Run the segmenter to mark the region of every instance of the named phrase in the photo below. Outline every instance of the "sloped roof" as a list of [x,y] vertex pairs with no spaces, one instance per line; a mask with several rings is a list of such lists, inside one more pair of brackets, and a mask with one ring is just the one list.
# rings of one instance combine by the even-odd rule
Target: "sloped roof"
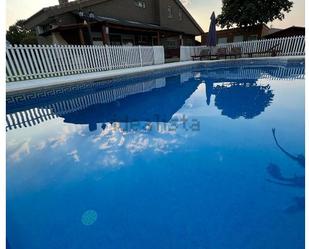
[[272,34],[276,32],[283,30],[279,28],[270,28],[270,30],[269,30],[267,35]]
[[[29,28],[32,28],[37,25],[33,22],[36,17],[39,17],[44,15],[45,21],[55,16],[76,10],[78,8],[84,8],[105,2],[111,1],[113,0],[76,0],[64,4],[51,6],[41,9],[41,10],[34,14],[25,21],[25,25]],[[174,0],[178,5],[184,12],[190,20],[197,28],[201,33],[205,32],[203,30],[195,20],[189,12],[181,2],[180,0]]]
[[285,34],[290,31],[294,31],[294,32],[302,34],[302,33],[305,34],[305,27],[296,26],[293,26],[289,27],[285,29],[281,29],[275,32],[269,33],[268,34],[264,36],[264,38],[277,37],[279,37]]
[[57,15],[76,10],[76,8],[83,8],[91,6],[100,3],[109,1],[113,1],[111,0],[76,0],[70,2],[59,5],[55,5],[43,8],[42,9],[31,16],[25,21],[25,25],[29,27],[30,28],[32,28],[31,22],[33,19],[42,15],[45,15],[47,19]]
[[[226,29],[219,29],[215,31],[218,33],[226,32],[228,31],[233,32],[249,30],[255,29],[259,27],[261,27],[268,31],[271,29],[265,24],[260,24],[253,26],[248,26],[245,30],[245,28],[238,27],[234,27]],[[206,35],[209,33],[207,32],[205,33],[203,34]]]
[[186,14],[192,22],[197,27],[201,33],[204,33],[203,29],[200,26],[195,20],[189,12],[181,2],[180,0],[175,0],[175,1],[179,6]]

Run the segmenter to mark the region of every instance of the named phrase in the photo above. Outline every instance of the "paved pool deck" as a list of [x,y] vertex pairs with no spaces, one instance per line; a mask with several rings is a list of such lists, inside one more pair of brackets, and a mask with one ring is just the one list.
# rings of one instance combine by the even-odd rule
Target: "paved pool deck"
[[67,84],[81,83],[82,82],[103,80],[114,79],[120,77],[162,70],[164,69],[175,68],[182,66],[187,66],[199,64],[207,64],[222,61],[227,61],[231,62],[235,60],[239,61],[242,60],[248,60],[279,59],[301,59],[306,57],[304,56],[281,56],[279,57],[266,57],[248,58],[234,59],[224,60],[202,61],[192,61],[178,62],[156,65],[141,67],[122,69],[108,71],[79,74],[56,77],[54,77],[37,79],[12,82],[8,82],[6,85],[6,93],[12,93],[41,88],[45,88]]

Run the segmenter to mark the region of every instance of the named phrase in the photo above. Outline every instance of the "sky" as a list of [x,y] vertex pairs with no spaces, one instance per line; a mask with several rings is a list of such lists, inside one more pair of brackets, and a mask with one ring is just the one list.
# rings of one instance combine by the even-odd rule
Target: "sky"
[[[6,5],[7,10],[6,23],[6,28],[15,23],[19,19],[26,19],[36,12],[45,7],[58,4],[58,0],[7,0]],[[220,14],[221,10],[222,2],[221,0],[181,0],[195,19],[203,29],[206,33],[208,31],[210,20],[210,16],[213,10],[216,14]],[[275,28],[284,28],[292,26],[305,26],[305,0],[294,0],[294,6],[291,12],[287,14],[285,20],[281,21],[275,21],[267,25],[274,27]]]

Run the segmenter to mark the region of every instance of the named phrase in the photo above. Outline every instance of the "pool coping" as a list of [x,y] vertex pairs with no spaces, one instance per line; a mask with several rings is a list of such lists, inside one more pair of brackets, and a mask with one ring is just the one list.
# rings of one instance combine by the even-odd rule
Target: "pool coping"
[[277,57],[265,57],[247,58],[231,59],[227,60],[201,61],[193,61],[177,62],[165,64],[156,65],[140,67],[114,70],[108,71],[87,73],[56,77],[19,81],[6,83],[6,93],[12,93],[35,89],[47,88],[61,85],[78,83],[90,81],[107,80],[124,77],[125,76],[137,75],[160,70],[179,67],[184,66],[188,66],[201,64],[202,65],[220,62],[225,61],[233,62],[234,61],[248,60],[279,59],[301,59],[306,57],[304,56],[279,56]]

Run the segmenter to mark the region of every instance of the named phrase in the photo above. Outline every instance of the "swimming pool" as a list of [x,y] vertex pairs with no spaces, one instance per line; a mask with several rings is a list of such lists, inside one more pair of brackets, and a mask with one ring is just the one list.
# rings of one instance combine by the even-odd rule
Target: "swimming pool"
[[69,85],[7,95],[7,243],[10,249],[91,248],[128,248],[261,249],[292,249],[304,248],[304,60],[272,59],[218,62],[187,67],[124,79]]

